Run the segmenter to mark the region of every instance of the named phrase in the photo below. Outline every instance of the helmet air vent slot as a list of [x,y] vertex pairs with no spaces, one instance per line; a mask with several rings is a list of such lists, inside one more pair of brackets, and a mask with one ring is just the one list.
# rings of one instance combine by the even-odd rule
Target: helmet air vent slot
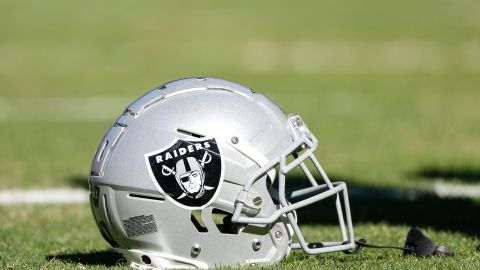
[[201,218],[201,210],[195,210],[191,212],[191,221],[195,227],[198,231],[199,232],[204,233],[208,232],[208,230]]
[[206,136],[195,132],[184,129],[178,128],[177,131],[178,133],[192,137],[198,138],[202,138]]
[[105,141],[104,141],[99,149],[99,151],[96,159],[98,163],[99,162],[100,162],[104,156],[105,149],[108,145],[109,141],[107,140]]
[[166,200],[165,199],[164,197],[150,196],[152,195],[139,194],[131,193],[127,196],[131,198],[142,199],[149,200],[158,201],[162,202]]
[[116,125],[111,127],[102,142],[98,149],[93,162],[91,171],[91,175],[96,176],[103,176],[105,169],[114,147],[116,146],[121,136],[125,130],[125,127]]
[[212,218],[219,231],[224,234],[237,234],[241,231],[242,225],[241,225],[237,223],[232,223],[231,219],[232,215],[231,213],[226,212],[219,209],[214,208],[212,211]]

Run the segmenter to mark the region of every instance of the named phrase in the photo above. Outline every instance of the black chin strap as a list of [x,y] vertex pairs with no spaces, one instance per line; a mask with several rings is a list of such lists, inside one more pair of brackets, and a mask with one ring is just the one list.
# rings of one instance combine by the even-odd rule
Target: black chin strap
[[404,248],[396,246],[384,246],[369,244],[366,243],[368,242],[364,239],[360,239],[355,241],[356,245],[354,249],[352,250],[343,251],[345,252],[343,253],[350,254],[356,254],[360,252],[365,247],[369,248],[388,249],[397,249],[402,250],[405,252],[409,252],[413,251],[413,249],[408,247],[404,247]]
[[361,239],[355,242],[356,246],[352,251],[343,251],[348,254],[356,254],[360,252],[364,247],[373,248],[396,249],[402,250],[404,255],[414,255],[418,257],[426,257],[431,255],[444,256],[453,256],[453,252],[452,252],[445,246],[435,246],[434,242],[429,238],[422,233],[418,228],[411,228],[407,235],[404,247],[390,246],[383,246],[368,244],[365,239]]

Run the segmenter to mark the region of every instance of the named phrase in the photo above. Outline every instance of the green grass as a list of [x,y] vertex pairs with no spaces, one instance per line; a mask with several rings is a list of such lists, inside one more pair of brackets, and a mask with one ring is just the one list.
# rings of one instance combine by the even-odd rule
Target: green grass
[[[106,129],[127,103],[110,108],[98,108],[98,114],[109,115],[97,123],[76,121],[75,110],[60,104],[44,103],[48,98],[115,97],[131,100],[160,83],[182,77],[203,75],[225,78],[242,83],[270,96],[286,111],[301,114],[320,140],[318,156],[330,173],[344,179],[360,179],[357,184],[403,186],[429,186],[430,180],[411,176],[426,166],[450,169],[475,168],[480,152],[477,102],[480,98],[479,84],[480,46],[477,39],[480,32],[478,14],[480,7],[475,1],[410,1],[399,3],[386,3],[374,0],[360,3],[331,1],[319,3],[243,3],[227,4],[215,1],[190,2],[184,5],[173,1],[166,2],[64,3],[60,1],[30,2],[22,5],[12,1],[0,2],[0,120],[2,124],[0,131],[0,187],[69,186],[72,178],[88,178],[88,169],[96,147]],[[327,65],[305,72],[295,68],[296,61],[304,61],[297,46],[303,42],[313,42],[313,51],[305,54],[315,62],[326,61]],[[338,51],[335,46],[325,47],[330,58],[322,58],[322,48],[332,43],[346,48]],[[257,71],[250,63],[256,61],[261,65],[273,65],[270,69]],[[258,43],[267,43],[267,48],[255,48]],[[390,64],[401,65],[390,71]]]
[[[105,132],[127,103],[160,83],[182,77],[199,76],[219,77],[242,83],[270,97],[286,111],[300,114],[320,141],[317,156],[333,179],[345,180],[350,187],[368,187],[379,192],[395,189],[431,188],[436,180],[476,183],[480,181],[480,124],[480,110],[477,103],[480,99],[480,4],[473,0],[432,0],[389,2],[377,0],[358,1],[261,1],[243,1],[234,3],[218,1],[102,1],[63,2],[59,1],[0,1],[0,189],[13,188],[84,186],[96,147]],[[454,249],[456,257],[419,259],[400,256],[398,252],[367,250],[356,256],[338,254],[311,256],[296,253],[272,269],[312,268],[433,269],[479,269],[480,256],[473,249],[479,243],[480,206],[476,200],[445,200],[427,197],[414,199],[386,200],[353,199],[352,207],[357,237],[364,237],[372,243],[401,245],[410,225],[422,226],[431,238]],[[98,233],[86,204],[74,206],[0,206],[0,268],[114,269],[116,260]],[[308,236],[325,235],[332,226],[330,221],[317,218],[306,211]],[[114,100],[107,107],[99,106],[88,112],[83,111],[82,98],[101,97]],[[98,119],[83,118],[83,114],[100,115]],[[74,101],[72,107],[60,100]]]
[[[440,76],[428,75],[415,77],[394,75],[381,77],[371,75],[359,76],[324,76],[295,76],[291,81],[279,81],[270,76],[271,80],[261,83],[255,89],[263,89],[288,112],[294,112],[302,115],[320,141],[317,156],[328,172],[343,179],[360,179],[357,185],[428,186],[432,181],[411,175],[427,167],[471,169],[479,171],[476,162],[480,157],[480,145],[478,141],[480,127],[477,123],[480,113],[476,103],[480,98],[480,91],[476,91],[475,85],[480,85],[480,76],[464,75],[457,79],[454,75]],[[41,118],[30,122],[25,120],[6,122],[0,130],[0,137],[5,142],[0,145],[0,187],[55,186],[70,186],[69,178],[76,177],[87,178],[90,163],[98,143],[111,123],[104,121],[94,123],[86,122],[43,122]],[[457,80],[462,82],[457,91],[451,90],[449,80]],[[25,114],[33,115],[36,109],[23,105]],[[122,111],[123,107],[119,106],[113,113]],[[298,90],[294,80],[301,83]],[[133,90],[139,95],[144,90]]]
[[[109,247],[101,237],[91,216],[90,210],[87,205],[75,205],[71,206],[37,206],[0,208],[0,215],[2,219],[2,224],[0,228],[0,269],[85,269],[129,269],[116,264],[121,258],[109,251]],[[399,251],[387,250],[365,249],[358,255],[346,255],[341,253],[312,256],[306,255],[301,252],[294,252],[284,261],[266,269],[349,269],[353,268],[372,269],[478,269],[480,265],[480,253],[474,251],[479,239],[465,233],[427,228],[424,232],[437,243],[447,245],[455,252],[455,256],[450,258],[434,257],[420,259],[411,256],[403,257]],[[355,231],[358,237],[364,237],[371,243],[386,244],[403,246],[404,240],[409,228],[406,224],[391,224],[384,222],[358,222],[355,227]],[[331,225],[316,225],[302,225],[302,229],[308,237],[315,239],[326,239],[339,229]]]

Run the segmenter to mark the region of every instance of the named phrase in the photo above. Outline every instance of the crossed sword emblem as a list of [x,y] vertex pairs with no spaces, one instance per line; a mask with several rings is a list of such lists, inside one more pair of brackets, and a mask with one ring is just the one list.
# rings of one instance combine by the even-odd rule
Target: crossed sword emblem
[[[208,151],[205,151],[203,156],[201,160],[199,160],[200,163],[202,167],[203,168],[205,164],[207,164],[211,162],[212,158]],[[175,175],[176,173],[174,168],[171,168],[165,165],[162,165],[162,174],[165,176]]]

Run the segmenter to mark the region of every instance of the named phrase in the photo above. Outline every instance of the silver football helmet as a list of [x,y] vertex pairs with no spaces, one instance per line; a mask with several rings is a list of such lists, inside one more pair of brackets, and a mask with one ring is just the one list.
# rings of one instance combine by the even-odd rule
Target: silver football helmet
[[[243,86],[224,80],[209,78],[189,78],[169,82],[150,91],[132,103],[115,122],[100,143],[92,164],[90,182],[90,198],[93,214],[101,233],[117,252],[123,254],[130,266],[143,269],[196,268],[212,268],[218,266],[238,266],[276,263],[289,254],[292,249],[301,249],[310,255],[355,248],[346,184],[341,182],[331,182],[314,155],[318,141],[298,115],[286,115],[269,99]],[[323,200],[333,196],[340,227],[337,242],[306,241],[298,224],[297,209]],[[286,182],[294,169],[303,173],[308,187],[286,191]],[[322,182],[315,180],[317,173],[310,170],[317,170]]]

